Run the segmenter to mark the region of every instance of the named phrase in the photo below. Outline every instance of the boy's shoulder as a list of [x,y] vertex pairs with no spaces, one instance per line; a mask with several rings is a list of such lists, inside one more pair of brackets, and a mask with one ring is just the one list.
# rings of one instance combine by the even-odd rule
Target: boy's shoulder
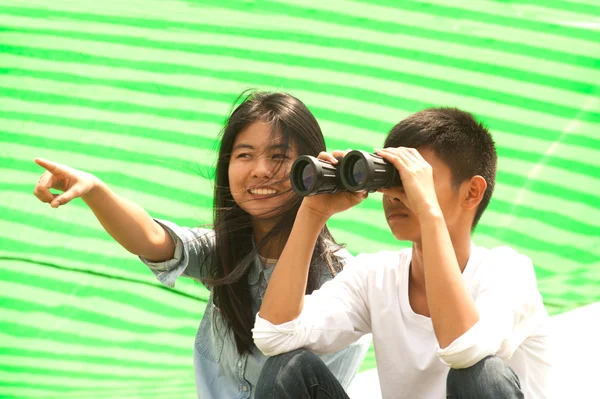
[[527,256],[508,246],[499,246],[493,248],[475,247],[475,253],[478,258],[472,278],[475,281],[487,280],[489,284],[496,285],[509,284],[512,286],[523,284],[528,285],[532,283],[536,286],[535,270],[531,259]]
[[500,246],[492,248],[479,247],[474,245],[475,254],[479,257],[479,263],[488,268],[505,270],[506,271],[510,271],[514,269],[518,270],[526,268],[533,268],[532,261],[528,256],[521,253],[509,246]]

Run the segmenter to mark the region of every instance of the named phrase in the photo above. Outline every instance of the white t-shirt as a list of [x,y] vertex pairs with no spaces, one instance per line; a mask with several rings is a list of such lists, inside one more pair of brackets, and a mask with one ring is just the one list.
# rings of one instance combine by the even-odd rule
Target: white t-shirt
[[318,353],[336,351],[368,333],[373,334],[378,373],[383,398],[445,398],[446,378],[450,368],[467,368],[490,354],[504,359],[518,375],[526,398],[545,398],[547,377],[550,366],[546,349],[548,316],[539,293],[531,260],[508,247],[501,247],[490,250],[472,245],[470,258],[462,275],[479,311],[480,319],[473,327],[444,349],[439,347],[430,318],[414,313],[409,303],[408,288],[411,249],[356,256],[354,261],[346,265],[343,271],[312,294],[305,297],[304,308],[298,319],[276,326],[257,315],[253,332],[256,346],[267,355],[275,355],[303,347]]

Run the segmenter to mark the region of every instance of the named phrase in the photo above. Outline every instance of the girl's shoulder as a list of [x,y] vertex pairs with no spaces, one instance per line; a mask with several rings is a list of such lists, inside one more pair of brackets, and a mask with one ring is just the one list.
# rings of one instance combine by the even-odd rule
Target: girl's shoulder
[[321,285],[334,278],[337,274],[343,270],[344,266],[352,261],[354,257],[346,248],[331,241],[328,246],[328,250],[324,257],[320,257],[318,265],[311,265],[316,266],[321,275],[319,281]]

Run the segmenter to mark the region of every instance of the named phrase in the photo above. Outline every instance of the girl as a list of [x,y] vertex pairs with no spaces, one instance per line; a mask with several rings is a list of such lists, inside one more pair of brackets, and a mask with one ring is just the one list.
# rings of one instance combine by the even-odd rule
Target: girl
[[[46,169],[33,191],[39,200],[57,208],[78,197],[83,199],[109,234],[127,250],[140,257],[163,284],[173,287],[178,276],[189,277],[201,282],[212,292],[196,336],[194,348],[194,363],[198,398],[252,398],[265,358],[253,343],[251,330],[273,269],[285,245],[301,202],[291,189],[288,176],[293,159],[304,154],[316,156],[325,149],[324,139],[316,119],[302,102],[289,94],[260,92],[248,95],[229,117],[222,133],[215,179],[213,229],[180,227],[168,221],[152,219],[142,208],[111,191],[107,185],[91,174],[39,158],[34,161]],[[337,245],[326,227],[320,233],[312,256],[307,291],[312,292],[340,271],[348,253]],[[369,342],[364,340],[322,358],[343,386],[348,387],[368,348]],[[49,189],[61,190],[63,194],[52,194]]]

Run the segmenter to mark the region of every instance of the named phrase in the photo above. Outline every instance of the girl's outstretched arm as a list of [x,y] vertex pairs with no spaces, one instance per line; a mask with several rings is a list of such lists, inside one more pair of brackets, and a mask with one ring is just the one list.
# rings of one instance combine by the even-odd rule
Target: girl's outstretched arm
[[[60,164],[36,157],[35,162],[46,169],[34,189],[34,195],[42,202],[49,203],[54,208],[64,205],[76,198],[81,197],[90,208],[106,231],[128,251],[146,259],[159,262],[173,258],[175,245],[169,234],[140,206],[116,194],[103,182],[94,175]],[[52,194],[49,189],[63,190],[63,194]]]

